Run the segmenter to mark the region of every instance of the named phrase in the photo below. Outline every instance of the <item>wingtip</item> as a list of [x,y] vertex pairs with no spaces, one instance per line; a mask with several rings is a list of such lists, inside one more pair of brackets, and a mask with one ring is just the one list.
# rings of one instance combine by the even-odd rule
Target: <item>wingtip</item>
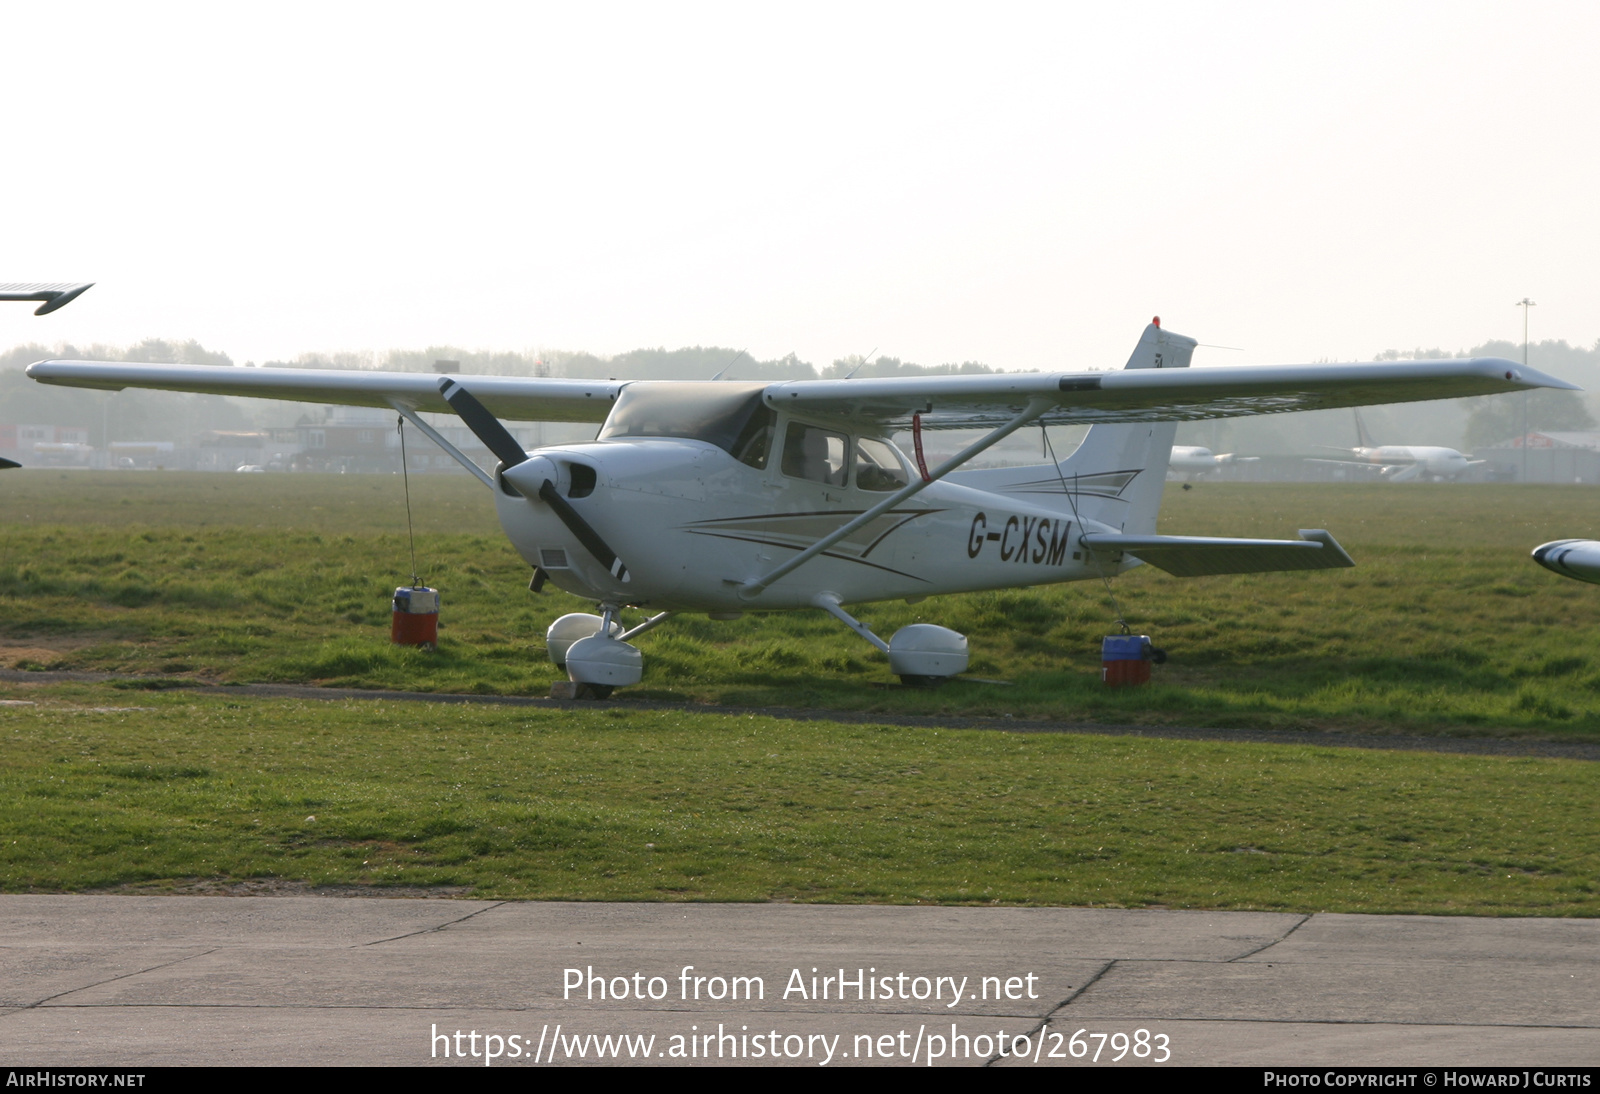
[[94,283],[83,283],[55,295],[32,313],[36,316],[46,315],[66,305],[92,287]]
[[1516,383],[1524,387],[1545,388],[1560,390],[1583,391],[1582,387],[1511,360],[1502,358],[1481,358],[1480,361],[1509,382]]

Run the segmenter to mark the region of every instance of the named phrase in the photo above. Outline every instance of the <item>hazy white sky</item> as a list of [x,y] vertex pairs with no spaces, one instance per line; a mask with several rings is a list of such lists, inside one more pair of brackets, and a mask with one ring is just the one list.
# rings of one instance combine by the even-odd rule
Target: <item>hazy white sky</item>
[[1247,352],[1201,351],[1197,364],[1354,359],[1388,347],[1467,347],[1490,338],[1521,338],[1520,297],[1533,296],[1532,335],[1590,345],[1600,336],[1600,63],[1600,4],[1390,3],[1362,4],[329,4],[4,4],[1,280],[96,280],[96,289],[48,318],[13,304],[0,313],[0,343],[194,338],[245,361],[323,350],[417,347],[625,349],[712,343],[818,362],[872,350],[924,363],[966,360],[1044,369],[1119,366],[1152,313],[1170,329]]

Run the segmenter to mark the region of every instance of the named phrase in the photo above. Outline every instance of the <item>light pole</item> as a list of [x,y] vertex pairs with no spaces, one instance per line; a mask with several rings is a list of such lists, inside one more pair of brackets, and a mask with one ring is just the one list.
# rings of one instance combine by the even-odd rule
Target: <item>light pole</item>
[[[1520,481],[1526,484],[1528,473],[1528,392],[1525,388],[1521,402],[1521,464]],[[1524,327],[1523,360],[1524,369],[1528,369],[1528,325],[1529,309],[1537,303],[1526,297],[1514,304],[1524,309]]]

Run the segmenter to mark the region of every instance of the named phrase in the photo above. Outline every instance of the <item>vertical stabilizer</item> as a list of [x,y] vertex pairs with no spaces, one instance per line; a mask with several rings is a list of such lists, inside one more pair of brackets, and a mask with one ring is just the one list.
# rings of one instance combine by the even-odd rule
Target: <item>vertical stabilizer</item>
[[[1078,448],[1059,464],[954,473],[951,479],[977,488],[1011,494],[1035,504],[1067,512],[1129,534],[1154,533],[1176,428],[1176,422],[1098,424],[1090,428]],[[1161,329],[1158,318],[1146,327],[1125,368],[1187,368],[1197,341]]]
[[1193,350],[1197,344],[1195,340],[1168,332],[1160,328],[1158,316],[1145,329],[1124,369],[1157,368],[1188,368]]
[[1378,447],[1370,437],[1359,409],[1353,411],[1357,430],[1359,447],[1371,449]]

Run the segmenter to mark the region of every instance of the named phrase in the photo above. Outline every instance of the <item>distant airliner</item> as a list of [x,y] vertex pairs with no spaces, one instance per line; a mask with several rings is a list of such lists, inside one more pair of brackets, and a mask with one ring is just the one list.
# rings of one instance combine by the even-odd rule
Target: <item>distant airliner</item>
[[1454,449],[1434,446],[1374,445],[1358,409],[1354,413],[1359,446],[1350,449],[1316,446],[1351,453],[1352,459],[1333,459],[1311,458],[1310,462],[1328,463],[1355,467],[1375,472],[1387,481],[1406,482],[1427,479],[1434,481],[1453,480],[1473,467],[1485,464],[1486,460],[1474,460]]
[[1240,457],[1233,453],[1213,454],[1209,448],[1197,446],[1175,446],[1171,450],[1169,466],[1169,477],[1183,481],[1218,470],[1225,466],[1238,462],[1255,462],[1260,457]]

